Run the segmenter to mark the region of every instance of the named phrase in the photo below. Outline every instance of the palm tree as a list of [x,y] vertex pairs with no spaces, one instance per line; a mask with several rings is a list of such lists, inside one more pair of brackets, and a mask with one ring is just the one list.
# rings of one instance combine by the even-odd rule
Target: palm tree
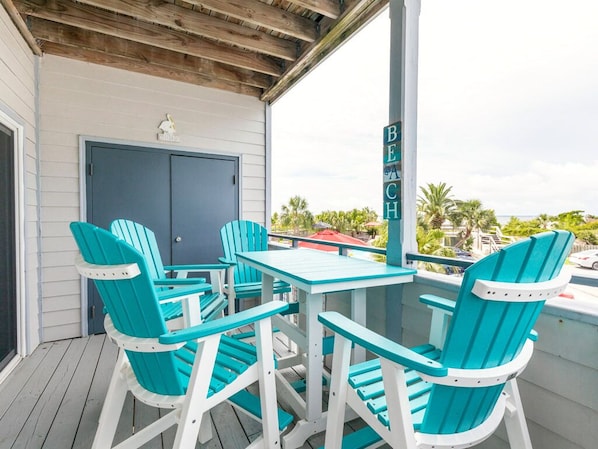
[[427,187],[420,187],[422,194],[418,197],[417,208],[423,219],[423,223],[433,229],[440,229],[442,225],[451,215],[455,208],[455,202],[452,197],[451,193],[452,187],[446,185],[446,183],[440,183],[436,185],[428,183]]
[[364,224],[377,220],[377,213],[371,209],[367,207],[360,209],[354,209],[347,212],[348,224],[352,235],[354,236],[358,234],[367,230]]
[[546,229],[550,229],[551,224],[553,221],[553,217],[552,217],[547,214],[540,214],[537,218],[540,228],[546,230]]
[[294,235],[299,235],[300,229],[310,229],[313,222],[313,215],[308,209],[308,205],[307,200],[299,196],[295,196],[289,199],[288,205],[282,205],[282,212],[279,219],[284,226],[292,227]]
[[481,201],[476,199],[463,201],[456,200],[456,208],[451,216],[451,220],[455,225],[465,227],[461,234],[461,240],[455,245],[458,247],[466,247],[473,231],[487,231],[493,226],[498,224],[494,211],[490,209],[483,209]]
[[280,223],[280,218],[278,213],[276,212],[274,212],[271,217],[271,227],[273,231],[278,231],[281,226]]
[[345,211],[332,211],[328,210],[321,213],[315,216],[315,220],[327,223],[335,230],[339,232],[344,233],[348,228],[348,223]]

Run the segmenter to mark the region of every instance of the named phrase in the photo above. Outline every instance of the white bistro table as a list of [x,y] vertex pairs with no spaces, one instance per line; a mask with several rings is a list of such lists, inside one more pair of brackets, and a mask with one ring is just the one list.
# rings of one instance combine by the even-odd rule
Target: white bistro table
[[[366,288],[370,287],[412,282],[416,270],[313,250],[300,249],[237,253],[238,261],[262,271],[262,301],[270,301],[273,296],[272,286],[274,278],[282,280],[305,292],[306,297],[305,302],[300,302],[301,312],[305,314],[305,331],[286,320],[281,318],[276,320],[275,325],[295,342],[305,353],[304,362],[306,369],[306,382],[305,401],[288,383],[281,375],[277,374],[279,398],[288,404],[300,418],[292,430],[283,437],[283,448],[288,449],[300,448],[310,436],[325,430],[326,424],[326,413],[322,411],[322,386],[323,364],[322,343],[323,329],[317,318],[322,309],[324,293],[351,291],[351,319],[365,326],[366,316]],[[363,360],[365,356],[364,351],[353,355],[358,360]]]

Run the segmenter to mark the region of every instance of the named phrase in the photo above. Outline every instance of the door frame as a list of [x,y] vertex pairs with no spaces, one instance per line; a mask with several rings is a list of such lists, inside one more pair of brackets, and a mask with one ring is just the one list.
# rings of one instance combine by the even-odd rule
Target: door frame
[[[87,221],[87,174],[86,147],[89,142],[104,144],[111,144],[153,149],[191,154],[210,156],[225,156],[238,158],[238,168],[239,174],[237,182],[239,191],[238,202],[238,216],[242,218],[243,190],[243,154],[239,153],[208,150],[192,147],[167,145],[149,142],[115,139],[102,138],[93,136],[79,135],[79,167],[80,221]],[[88,296],[87,280],[81,277],[80,283],[81,301],[81,335],[85,336],[89,335],[88,322],[88,307],[89,303]]]
[[14,196],[15,214],[14,218],[15,240],[15,279],[17,335],[16,355],[5,367],[0,373],[0,383],[12,370],[28,352],[28,341],[27,336],[29,331],[28,326],[26,302],[27,291],[26,287],[25,262],[26,253],[25,244],[25,186],[24,181],[25,177],[24,170],[24,125],[0,104],[0,123],[13,132],[14,168]]

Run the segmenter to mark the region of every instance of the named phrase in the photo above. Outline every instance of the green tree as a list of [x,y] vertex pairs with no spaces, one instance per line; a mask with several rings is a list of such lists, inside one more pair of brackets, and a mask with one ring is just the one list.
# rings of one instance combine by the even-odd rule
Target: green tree
[[422,194],[418,196],[417,205],[418,214],[420,214],[422,223],[432,229],[440,229],[442,225],[451,215],[456,207],[455,202],[451,194],[452,187],[448,186],[444,183],[434,184],[430,183],[425,187],[420,187]]
[[298,235],[301,230],[310,229],[313,223],[313,215],[308,209],[308,205],[307,200],[299,196],[293,196],[289,201],[287,205],[283,205],[280,217],[280,221],[282,225],[293,230],[294,235]]
[[[455,257],[455,252],[450,248],[445,247],[443,244],[445,233],[438,229],[425,230],[423,227],[416,227],[416,237],[419,253],[446,257]],[[428,271],[446,273],[446,267],[442,265],[428,262],[419,262],[427,272]]]
[[466,249],[470,249],[472,242],[471,236],[474,231],[488,232],[494,226],[498,226],[498,222],[495,215],[494,210],[488,209],[484,209],[480,200],[474,199],[465,201],[455,200],[456,206],[450,217],[451,222],[457,227],[463,227],[464,229],[460,234],[460,239],[456,246]]
[[328,223],[331,227],[339,232],[355,235],[356,234],[367,231],[365,224],[369,222],[376,221],[378,217],[376,212],[368,207],[365,207],[361,209],[355,209],[348,211],[325,211],[315,216],[315,222],[323,222]]
[[354,209],[346,213],[349,227],[352,235],[367,231],[365,224],[369,222],[377,220],[377,216],[376,212],[372,210],[367,207],[360,209]]
[[545,229],[545,230],[550,229],[552,224],[554,220],[555,219],[547,214],[540,214],[537,218],[540,228]]
[[[378,227],[378,234],[372,242],[372,246],[379,248],[386,248],[388,241],[388,220],[384,220],[381,226]],[[386,256],[382,255],[375,254],[373,257],[375,261],[382,262],[386,262]]]
[[348,228],[348,221],[345,212],[341,211],[325,211],[315,216],[315,222],[324,222],[330,224],[331,228],[339,232],[344,233]]
[[590,231],[591,230],[580,230],[576,236],[577,238],[587,244],[592,245],[598,245],[598,233]]
[[280,229],[281,227],[280,218],[278,213],[276,212],[275,211],[271,217],[271,226],[272,230],[276,231]]
[[538,220],[528,220],[524,221],[516,217],[511,217],[509,221],[502,228],[502,230],[505,235],[527,237],[532,235],[543,231]]
[[579,226],[585,225],[584,215],[583,217],[583,211],[575,210],[558,214],[555,218],[555,227],[558,229],[568,230],[572,232],[575,232]]

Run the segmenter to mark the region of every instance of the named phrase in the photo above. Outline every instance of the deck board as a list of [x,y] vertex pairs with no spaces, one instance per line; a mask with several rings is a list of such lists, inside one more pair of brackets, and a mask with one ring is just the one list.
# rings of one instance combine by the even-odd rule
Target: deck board
[[[88,337],[45,343],[39,346],[32,355],[23,360],[0,386],[0,449],[70,449],[90,449],[119,349],[102,334]],[[226,402],[211,410],[213,438],[204,444],[197,443],[196,449],[232,449],[243,448],[261,434],[261,425]],[[119,423],[115,443],[121,441],[169,410],[159,410],[135,401],[129,393]],[[163,449],[172,447],[175,431],[174,427],[145,445],[145,449]],[[319,434],[309,439],[301,449],[316,449],[324,444],[324,434]],[[300,368],[288,368],[283,371],[283,375],[292,381],[299,379],[305,372]],[[283,355],[286,351],[286,338],[275,338],[276,352]],[[346,432],[364,425],[361,421],[346,423]]]
[[[54,373],[59,366],[62,359],[70,345],[70,341],[60,341],[53,344],[42,346],[41,351],[47,350],[47,353],[37,368],[18,391],[17,395],[6,412],[0,420],[0,429],[2,429],[0,437],[0,449],[18,447],[14,445],[22,431],[29,421],[31,415],[51,380]],[[11,380],[15,378],[17,373],[13,373],[3,384],[3,391],[7,389],[16,393],[16,388],[11,384]],[[24,437],[31,436],[25,433]]]
[[94,375],[86,397],[85,406],[81,415],[73,446],[73,449],[87,449],[91,447],[97,425],[114,366],[116,362],[118,354],[118,348],[107,339],[105,335],[96,335],[90,338],[92,338],[101,342],[101,352],[98,358]]
[[71,340],[64,354],[42,392],[12,446],[15,449],[41,449],[55,419],[59,408],[63,400],[86,347],[89,340],[87,337]]
[[72,447],[75,439],[80,420],[82,416],[86,401],[95,372],[103,344],[103,338],[88,338],[87,343],[71,380],[58,409],[55,419],[44,443],[45,447]]

